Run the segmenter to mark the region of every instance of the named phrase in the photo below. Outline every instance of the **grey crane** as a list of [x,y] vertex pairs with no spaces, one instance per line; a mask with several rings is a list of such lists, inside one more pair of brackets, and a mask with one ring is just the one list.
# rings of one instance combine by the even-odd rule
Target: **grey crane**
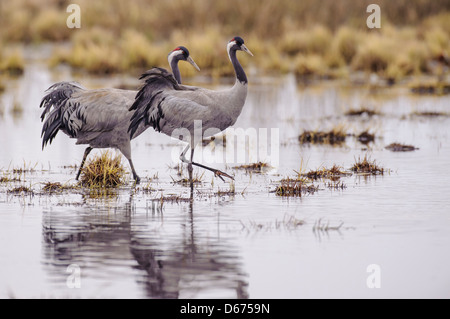
[[[44,109],[40,121],[44,121],[41,135],[43,139],[42,148],[52,141],[60,130],[70,137],[78,139],[76,144],[88,144],[75,180],[78,180],[86,159],[93,148],[114,148],[119,149],[129,162],[134,180],[139,183],[140,179],[135,170],[131,156],[130,136],[127,132],[132,114],[129,109],[134,101],[138,91],[109,88],[87,90],[76,82],[59,82],[52,85],[47,91],[40,104]],[[177,63],[181,60],[190,62],[197,70],[200,70],[185,47],[179,46],[168,54],[168,61],[178,82],[182,83]],[[145,130],[141,127],[137,131],[134,137],[138,136]]]
[[[145,82],[130,109],[134,111],[129,128],[130,136],[134,137],[143,128],[151,126],[157,131],[180,139],[188,144],[179,157],[183,162],[188,164],[188,169],[191,187],[192,189],[192,164],[211,171],[223,180],[222,175],[233,180],[233,177],[219,170],[193,162],[194,149],[197,142],[194,137],[195,121],[201,120],[202,137],[208,137],[226,129],[235,123],[243,108],[246,99],[248,82],[247,77],[236,56],[236,51],[241,50],[253,56],[249,49],[244,44],[244,40],[240,37],[234,37],[227,45],[228,56],[235,70],[236,80],[234,86],[228,89],[219,91],[190,86],[180,86],[171,74],[167,70],[160,68],[154,68],[144,73],[141,77]],[[189,131],[190,136],[180,136],[176,134],[181,127]],[[191,148],[190,161],[185,156],[189,148]]]

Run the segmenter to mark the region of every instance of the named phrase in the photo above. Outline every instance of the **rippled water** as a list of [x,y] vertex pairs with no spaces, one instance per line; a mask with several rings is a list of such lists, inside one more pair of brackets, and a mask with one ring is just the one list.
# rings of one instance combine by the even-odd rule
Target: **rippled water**
[[[231,187],[205,171],[202,182],[191,194],[188,187],[172,183],[178,178],[173,157],[180,150],[171,139],[148,130],[131,144],[135,166],[143,181],[137,189],[129,185],[100,198],[81,190],[49,194],[42,189],[46,181],[74,184],[75,168],[70,168],[81,160],[85,148],[61,133],[51,145],[41,151],[39,102],[45,89],[55,81],[71,79],[70,73],[63,68],[51,74],[42,63],[36,62],[27,67],[24,77],[9,82],[7,89],[0,97],[0,170],[0,176],[20,176],[20,181],[0,183],[0,297],[67,298],[79,297],[86,298],[247,298],[360,297],[364,298],[393,297],[450,297],[450,231],[449,132],[450,116],[431,117],[413,116],[412,112],[429,111],[450,113],[450,96],[414,96],[405,88],[371,89],[365,86],[350,86],[332,82],[302,85],[292,76],[258,79],[251,74],[247,103],[235,127],[276,129],[279,136],[279,165],[262,175],[233,169],[234,164],[210,164],[235,174],[235,196],[217,194]],[[325,182],[318,182],[319,192],[299,198],[280,198],[272,192],[281,178],[296,175],[295,170],[307,171],[336,164],[348,170],[358,157],[366,154],[390,171],[382,176],[368,177],[354,175],[341,178],[346,187],[339,190],[328,189]],[[375,142],[365,146],[349,135],[344,146],[300,146],[296,138],[305,129],[329,129],[340,124],[349,132],[357,134],[368,128],[377,135]],[[91,79],[81,76],[78,80],[88,87],[117,85],[122,79]],[[347,117],[344,112],[362,106],[374,109],[381,115],[370,117]],[[383,148],[392,142],[411,144],[420,149],[414,152],[394,153]],[[31,187],[33,194],[18,195],[7,192],[17,186]],[[160,203],[159,197],[170,195],[194,199]],[[202,161],[213,153],[210,147],[197,154]],[[22,106],[23,111],[15,114],[10,111],[14,104]],[[375,275],[380,288],[369,288]],[[21,174],[11,171],[25,168]]]

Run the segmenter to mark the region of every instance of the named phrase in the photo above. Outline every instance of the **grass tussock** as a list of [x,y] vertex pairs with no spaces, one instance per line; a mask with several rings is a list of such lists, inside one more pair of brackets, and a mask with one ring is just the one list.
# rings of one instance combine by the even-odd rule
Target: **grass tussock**
[[356,109],[353,108],[344,113],[347,116],[356,116],[371,117],[376,115],[380,115],[380,113],[372,109],[364,107],[360,107],[362,108]]
[[271,169],[273,167],[269,164],[264,162],[258,162],[256,163],[246,164],[238,166],[235,166],[232,168],[240,170],[244,170],[248,172],[251,172],[262,173],[266,171]]
[[392,143],[384,147],[387,149],[394,152],[407,152],[417,150],[419,149],[411,145],[409,145],[398,143]]
[[[5,79],[4,81],[3,76],[0,75],[0,94],[4,92],[6,88]],[[3,113],[3,109],[1,105],[0,106],[0,115],[1,117]]]
[[7,191],[8,194],[19,195],[33,195],[34,193],[34,192],[30,187],[24,186],[23,185],[11,189]]
[[370,143],[370,142],[374,142],[375,138],[375,135],[366,130],[358,135],[357,136],[358,141],[363,144],[366,145]]
[[43,191],[46,193],[52,194],[57,193],[61,193],[66,190],[71,190],[78,189],[78,186],[63,184],[62,184],[58,182],[48,182],[43,185],[42,190]]
[[316,25],[306,30],[293,30],[286,33],[281,37],[279,46],[282,52],[294,57],[300,53],[305,54],[315,54],[324,55],[328,50],[333,36],[330,30],[326,27],[322,25]]
[[219,189],[216,194],[216,195],[220,197],[223,196],[235,196],[236,192],[235,185],[234,181],[231,181],[230,184],[229,189],[225,190]]
[[345,142],[347,134],[342,126],[338,126],[329,131],[305,131],[297,138],[301,144],[320,144],[337,145],[341,145]]
[[358,158],[350,169],[353,172],[358,174],[379,175],[383,175],[385,171],[386,170],[378,165],[377,165],[375,160],[370,160],[366,154],[362,160],[359,156]]
[[[21,48],[16,48],[14,49],[5,51],[4,53],[0,52],[0,73],[4,73],[11,76],[19,76],[23,74],[25,69],[25,60]],[[0,45],[2,45],[1,41]]]
[[0,179],[0,183],[7,183],[20,182],[21,180],[20,176],[18,177],[10,176],[4,175],[6,176],[1,176]]
[[319,187],[308,182],[304,179],[300,178],[285,178],[280,181],[280,185],[277,186],[274,192],[277,196],[286,197],[301,197],[308,194],[313,194],[318,191]]
[[414,82],[409,84],[410,89],[413,93],[421,95],[425,95],[429,94],[434,95],[441,95],[450,94],[450,83],[446,83],[441,81],[435,80],[429,81],[431,80],[427,80],[423,82]]
[[340,178],[341,177],[350,175],[352,175],[347,172],[344,171],[343,168],[335,164],[330,168],[323,167],[316,170],[310,170],[309,172],[301,174],[301,176],[305,177],[311,180],[324,179],[329,179],[333,181],[339,180]]
[[421,112],[417,111],[412,113],[412,116],[425,117],[432,117],[430,118],[437,117],[446,117],[450,116],[450,114],[445,112],[427,111],[423,111]]
[[91,188],[100,188],[117,187],[124,184],[125,180],[125,169],[121,162],[121,156],[119,155],[113,157],[108,150],[91,160],[83,167],[80,178],[81,185]]
[[[186,186],[190,185],[190,179],[187,177],[183,177],[179,179],[174,179],[171,175],[172,183],[176,184],[180,184],[184,186]],[[193,184],[202,184],[203,182],[204,174],[205,172],[200,173],[202,174],[195,173],[192,177]],[[182,176],[182,171],[178,171],[178,175],[181,176]]]

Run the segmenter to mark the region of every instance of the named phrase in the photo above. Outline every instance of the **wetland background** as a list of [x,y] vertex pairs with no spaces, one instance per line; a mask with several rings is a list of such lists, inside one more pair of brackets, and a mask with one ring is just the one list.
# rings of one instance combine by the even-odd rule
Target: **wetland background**
[[[368,1],[129,1],[77,1],[81,9],[81,29],[69,29],[66,25],[68,1],[40,0],[0,1],[0,297],[5,298],[99,298],[203,298],[401,297],[450,298],[449,217],[449,139],[450,109],[448,59],[450,31],[450,1],[379,1],[382,21],[380,30],[366,27]],[[279,129],[279,166],[263,166],[265,158],[251,158],[248,163],[227,163],[220,167],[235,176],[235,184],[225,183],[199,170],[193,173],[199,178],[192,194],[182,180],[188,174],[171,156],[176,143],[150,129],[132,143],[133,160],[143,180],[137,187],[130,181],[115,189],[94,190],[79,186],[73,179],[85,148],[61,133],[42,151],[39,103],[46,89],[56,81],[76,80],[88,88],[111,87],[139,88],[138,76],[153,65],[167,67],[167,53],[180,44],[186,46],[202,71],[180,63],[184,83],[220,89],[233,83],[232,70],[225,51],[226,42],[235,35],[242,36],[255,57],[239,56],[250,80],[247,102],[235,127]],[[384,171],[373,174],[352,170],[364,158]],[[368,282],[370,265],[379,265],[381,288],[371,288]],[[81,288],[71,288],[67,281],[76,265],[81,271]],[[217,142],[203,147],[204,158],[224,145]],[[407,153],[397,146],[388,147],[392,142],[412,146]]]

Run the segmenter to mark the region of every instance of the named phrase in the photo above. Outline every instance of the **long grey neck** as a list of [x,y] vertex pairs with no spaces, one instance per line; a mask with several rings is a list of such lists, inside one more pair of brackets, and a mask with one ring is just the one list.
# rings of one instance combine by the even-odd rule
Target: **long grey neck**
[[230,52],[229,56],[234,68],[236,75],[237,78],[241,83],[246,84],[248,83],[247,77],[243,69],[236,56],[236,50],[230,50]]
[[180,61],[176,58],[173,58],[171,61],[170,65],[172,70],[172,72],[176,80],[180,85],[181,83],[181,76],[180,71],[178,65],[178,61]]

